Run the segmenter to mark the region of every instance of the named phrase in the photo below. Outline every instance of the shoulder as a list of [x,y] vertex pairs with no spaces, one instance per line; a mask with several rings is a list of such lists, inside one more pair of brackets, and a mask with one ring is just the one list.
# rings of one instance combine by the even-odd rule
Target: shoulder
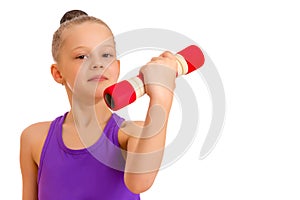
[[46,122],[41,122],[35,123],[31,125],[24,129],[21,135],[21,140],[24,141],[33,140],[40,137],[46,133],[47,133],[51,123],[51,121],[44,121]]
[[22,150],[23,149],[31,152],[32,157],[37,164],[39,163],[39,156],[43,146],[44,142],[46,139],[51,122],[52,121],[44,121],[46,122],[41,122],[35,123],[29,126],[23,130],[20,140],[21,140],[21,152]]

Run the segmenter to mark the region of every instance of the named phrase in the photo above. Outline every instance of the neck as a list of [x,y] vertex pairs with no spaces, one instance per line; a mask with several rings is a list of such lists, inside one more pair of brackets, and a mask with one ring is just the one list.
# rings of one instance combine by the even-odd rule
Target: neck
[[99,131],[99,128],[103,130],[103,129],[106,124],[112,113],[111,112],[106,105],[103,99],[91,105],[89,104],[85,104],[79,101],[77,101],[73,99],[71,109],[69,114],[66,120],[66,122],[73,123],[75,123],[74,124],[78,130],[85,130],[87,129]]

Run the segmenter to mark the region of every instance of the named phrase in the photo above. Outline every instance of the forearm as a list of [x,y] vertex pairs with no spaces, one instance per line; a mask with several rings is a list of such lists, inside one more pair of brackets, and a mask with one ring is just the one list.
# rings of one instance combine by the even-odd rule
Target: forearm
[[147,190],[152,184],[161,165],[164,152],[164,148],[166,139],[166,133],[169,115],[173,99],[173,92],[175,85],[177,62],[176,58],[171,52],[165,52],[158,57],[151,58],[151,61],[141,68],[140,73],[142,74],[146,92],[150,99],[149,105],[144,124],[142,128],[137,128],[133,125],[131,130],[127,133],[134,133],[133,136],[130,136],[127,142],[127,153],[125,171],[125,182],[128,188],[134,192],[138,193]]
[[[160,161],[162,157],[166,139],[166,132],[169,114],[172,102],[172,97],[161,99],[163,98],[150,98],[149,107],[146,115],[144,124],[138,135],[129,139],[127,146],[127,168],[130,172],[135,170],[130,170],[138,167],[137,163],[143,161],[141,164],[146,161],[155,161],[152,159],[157,158],[154,160]],[[159,166],[147,165],[148,171],[153,171],[159,169]],[[145,169],[141,168],[142,169],[135,169],[139,172],[144,172]]]
[[127,152],[125,172],[125,182],[128,188],[137,193],[142,192],[148,189],[152,184],[156,176],[161,164],[163,157],[164,149],[166,138],[166,133],[169,114],[172,102],[172,97],[170,98],[165,98],[161,100],[157,98],[153,98],[150,100],[148,112],[147,112],[143,128],[140,131],[139,136],[132,137],[128,140],[127,147]]

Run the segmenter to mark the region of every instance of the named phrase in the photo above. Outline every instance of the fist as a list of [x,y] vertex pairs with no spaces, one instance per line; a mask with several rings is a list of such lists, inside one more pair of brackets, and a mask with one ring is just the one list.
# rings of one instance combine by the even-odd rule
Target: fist
[[168,51],[162,53],[159,57],[154,57],[145,65],[140,69],[140,74],[142,74],[145,86],[145,91],[151,99],[153,97],[165,98],[167,94],[168,95],[172,95],[175,88],[175,82],[177,71],[177,60],[175,56],[175,55]]

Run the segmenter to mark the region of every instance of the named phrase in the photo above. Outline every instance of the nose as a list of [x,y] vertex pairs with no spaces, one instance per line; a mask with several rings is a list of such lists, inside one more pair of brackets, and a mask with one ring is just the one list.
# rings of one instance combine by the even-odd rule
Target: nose
[[103,69],[105,67],[101,64],[94,64],[96,65],[92,65],[91,68],[93,70],[99,69]]

